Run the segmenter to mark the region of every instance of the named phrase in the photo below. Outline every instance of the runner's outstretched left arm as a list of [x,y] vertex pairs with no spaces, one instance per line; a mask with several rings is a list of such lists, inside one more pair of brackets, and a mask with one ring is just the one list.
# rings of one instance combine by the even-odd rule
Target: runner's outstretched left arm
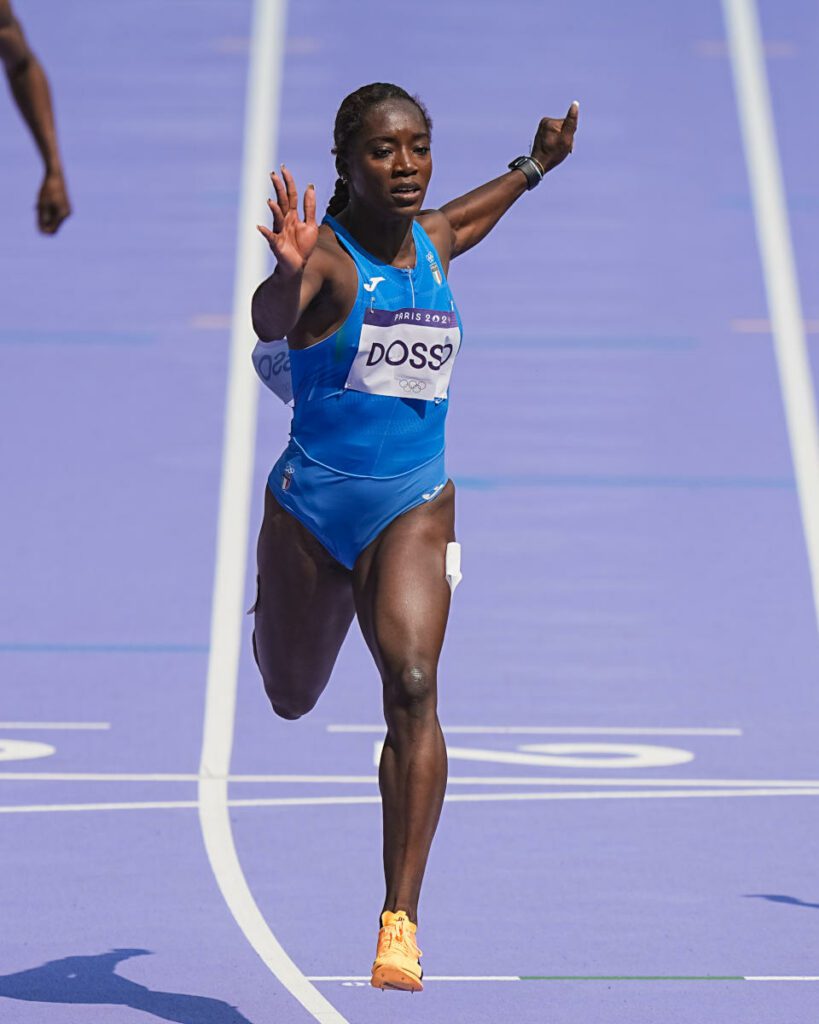
[[[450,236],[450,259],[470,249],[484,238],[512,205],[527,189],[527,178],[521,170],[514,169],[446,204],[440,211],[446,219]],[[564,160],[572,152],[574,136],[577,126],[579,104],[574,101],[563,119],[544,118],[540,121],[531,154],[545,174]],[[445,232],[446,224],[431,225]]]

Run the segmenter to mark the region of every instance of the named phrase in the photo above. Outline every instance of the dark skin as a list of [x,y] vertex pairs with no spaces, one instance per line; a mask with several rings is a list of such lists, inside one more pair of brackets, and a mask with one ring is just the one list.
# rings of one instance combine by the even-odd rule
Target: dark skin
[[[268,697],[279,716],[294,720],[310,710],[323,692],[354,615],[381,676],[387,733],[379,769],[384,831],[385,910],[403,909],[415,923],[421,884],[447,785],[446,747],[437,714],[437,669],[451,603],[445,575],[445,546],[454,539],[455,486],[449,481],[438,497],[396,518],[360,555],[351,571],[340,565],[305,527],[281,507],[266,488],[264,518],[258,542],[259,593],[255,613],[254,648]],[[398,268],[415,265],[412,223],[416,218],[434,243],[446,271],[452,259],[479,243],[527,188],[521,171],[511,170],[435,211],[421,209],[432,171],[430,142],[423,116],[413,102],[389,99],[371,108],[348,153],[339,155],[341,173],[346,177],[351,200],[337,218],[367,251]],[[268,200],[274,228],[258,227],[277,259],[276,271],[255,291],[252,308],[254,328],[262,341],[286,337],[291,348],[307,348],[338,330],[353,307],[358,287],[355,266],[329,226],[316,224],[315,187],[305,190],[303,218],[299,216],[297,188],[285,166],[271,176],[277,201]],[[573,103],[564,119],[544,118],[539,125],[531,155],[549,172],[572,151],[578,108]]]
[[44,175],[37,198],[37,221],[40,232],[49,235],[55,234],[71,211],[57,140],[48,82],[43,68],[29,47],[21,26],[15,18],[9,0],[0,0],[0,59],[3,63],[11,91],[19,109],[31,132],[44,163]]

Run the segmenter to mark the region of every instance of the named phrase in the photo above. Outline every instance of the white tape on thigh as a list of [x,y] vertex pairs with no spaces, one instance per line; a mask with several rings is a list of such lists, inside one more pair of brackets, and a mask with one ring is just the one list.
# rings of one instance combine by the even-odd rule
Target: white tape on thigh
[[445,566],[446,580],[453,595],[457,586],[462,579],[461,566],[461,545],[456,542],[449,542],[446,547]]

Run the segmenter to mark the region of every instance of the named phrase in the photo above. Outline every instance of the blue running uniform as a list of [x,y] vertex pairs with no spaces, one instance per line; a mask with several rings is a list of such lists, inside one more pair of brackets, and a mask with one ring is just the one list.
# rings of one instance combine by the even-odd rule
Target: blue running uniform
[[289,444],[269,474],[268,485],[276,500],[307,527],[339,562],[351,569],[362,550],[397,516],[437,496],[447,482],[444,460],[444,434],[451,371],[461,343],[462,325],[438,255],[423,227],[413,222],[416,263],[413,268],[395,268],[370,254],[329,214],[324,219],[355,263],[358,279],[357,300],[339,330],[307,349],[289,351],[294,409]]

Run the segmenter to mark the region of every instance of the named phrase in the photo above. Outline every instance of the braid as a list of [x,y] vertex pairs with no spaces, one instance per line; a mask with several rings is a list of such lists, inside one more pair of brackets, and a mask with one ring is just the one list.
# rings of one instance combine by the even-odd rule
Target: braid
[[339,176],[336,182],[335,190],[327,209],[327,213],[333,216],[345,208],[349,201],[349,190],[345,180],[346,164],[350,146],[363,124],[366,115],[370,108],[384,101],[394,99],[406,100],[415,104],[424,119],[429,133],[432,129],[432,121],[425,107],[419,98],[410,94],[400,87],[389,83],[371,83],[350,94],[342,101],[336,116],[334,128],[334,145],[332,152],[336,158],[336,169]]
[[329,202],[326,212],[329,216],[334,216],[346,207],[349,201],[349,191],[347,185],[340,176],[336,181],[335,190]]

